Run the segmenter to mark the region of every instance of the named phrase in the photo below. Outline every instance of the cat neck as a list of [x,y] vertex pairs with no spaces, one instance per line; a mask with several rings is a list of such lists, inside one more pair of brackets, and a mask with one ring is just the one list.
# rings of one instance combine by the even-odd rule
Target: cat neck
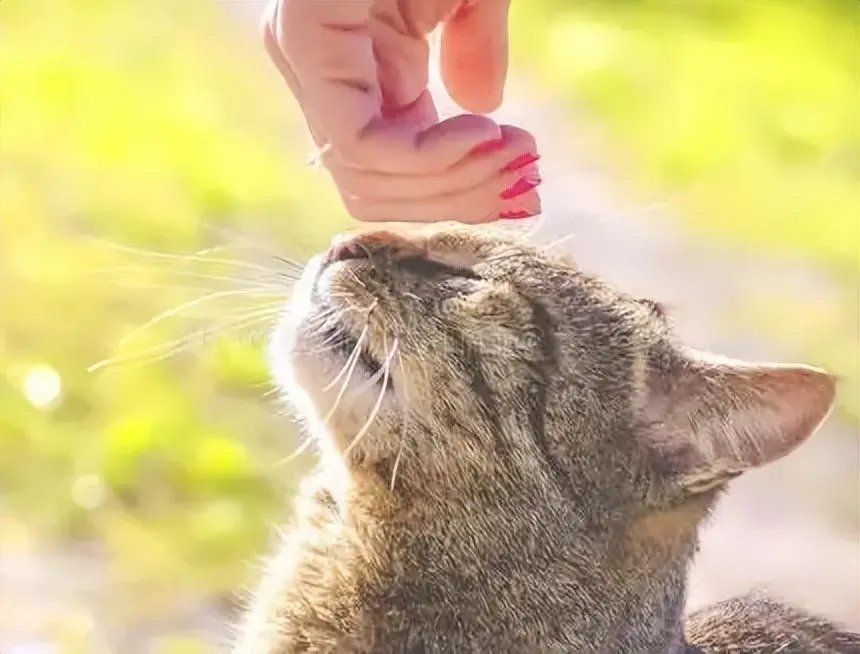
[[[375,540],[376,561],[390,560],[415,570],[424,570],[423,583],[438,579],[447,586],[445,607],[425,607],[429,615],[438,610],[471,615],[477,620],[510,625],[512,633],[563,634],[561,641],[578,651],[601,641],[605,650],[641,654],[692,654],[683,638],[682,620],[685,602],[687,559],[675,550],[641,549],[628,553],[625,538],[618,536],[618,552],[607,553],[606,542],[595,536],[572,505],[549,508],[545,497],[528,501],[531,494],[520,488],[515,507],[497,493],[474,503],[439,499],[435,506],[410,504],[401,511],[380,501],[370,501],[371,493],[366,487],[358,495],[360,500],[345,508],[353,525]],[[419,605],[422,597],[398,597],[398,604]],[[515,607],[499,599],[506,595],[519,597]],[[541,643],[545,651],[558,651],[557,642]],[[488,607],[486,615],[480,615],[477,607]],[[692,543],[683,552],[692,552]]]
[[696,650],[690,648],[685,639],[683,629],[683,618],[686,594],[676,575],[672,575],[667,578],[652,581],[647,592],[642,593],[640,588],[636,587],[617,592],[616,598],[620,611],[615,620],[621,627],[610,630],[611,636],[605,643],[604,651],[627,652],[634,654],[695,654]]

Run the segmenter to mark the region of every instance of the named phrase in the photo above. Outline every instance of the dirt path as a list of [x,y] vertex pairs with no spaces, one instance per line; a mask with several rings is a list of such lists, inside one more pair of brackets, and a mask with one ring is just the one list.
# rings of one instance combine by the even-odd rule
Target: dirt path
[[[498,114],[506,121],[526,127],[536,133],[542,154],[544,213],[534,237],[544,242],[569,237],[564,244],[585,268],[598,272],[627,290],[656,298],[671,306],[680,331],[690,344],[744,358],[782,360],[791,358],[755,336],[731,337],[720,328],[722,316],[732,313],[746,289],[796,289],[799,306],[807,295],[833,292],[827,278],[802,267],[768,261],[755,261],[682,238],[671,218],[659,210],[641,211],[624,204],[597,163],[586,158],[570,115],[521,84],[509,90],[510,101]],[[750,474],[735,483],[705,534],[702,550],[692,572],[691,607],[759,586],[860,629],[860,544],[857,533],[839,529],[841,515],[859,510],[860,444],[856,431],[833,417],[809,444],[777,465]],[[117,623],[111,608],[116,590],[104,588],[105,569],[97,550],[83,547],[41,557],[16,557],[0,551],[0,650],[5,654],[55,654],[56,649],[27,642],[28,622],[35,628],[47,613],[82,606],[99,623],[92,628],[102,646],[96,652],[150,653],[161,634],[180,631],[206,637],[214,645],[225,635],[224,622],[204,598],[189,598],[187,614],[141,626],[132,633]],[[223,0],[223,8],[239,17],[243,28],[252,29],[264,4],[255,0]]]

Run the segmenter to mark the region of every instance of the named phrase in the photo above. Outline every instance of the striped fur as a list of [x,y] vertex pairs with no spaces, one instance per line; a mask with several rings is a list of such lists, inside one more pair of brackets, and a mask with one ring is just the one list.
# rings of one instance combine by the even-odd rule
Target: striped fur
[[[668,319],[656,303],[631,297],[577,268],[569,259],[498,234],[448,228],[421,233],[372,232],[311,261],[272,345],[272,368],[320,448],[320,463],[297,500],[296,517],[259,588],[236,645],[236,654],[569,652],[646,654],[694,652],[682,629],[687,569],[697,547],[697,531],[726,483],[745,470],[782,456],[812,433],[832,403],[832,381],[824,373],[807,368],[773,369],[714,362],[676,343]],[[769,605],[728,603],[692,617],[687,634],[702,652],[856,652],[856,636],[837,636],[834,626]],[[776,649],[809,626],[819,649]],[[363,354],[344,384],[330,385],[357,345]],[[390,359],[389,387],[381,389],[379,377]]]

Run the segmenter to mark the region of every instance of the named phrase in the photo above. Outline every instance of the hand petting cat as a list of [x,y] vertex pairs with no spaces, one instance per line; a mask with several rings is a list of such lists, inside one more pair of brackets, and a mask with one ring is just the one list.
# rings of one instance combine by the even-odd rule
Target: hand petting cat
[[[303,110],[312,137],[349,213],[359,221],[452,222],[477,223],[534,216],[540,212],[538,157],[533,136],[523,129],[500,124],[479,113],[492,112],[501,103],[508,65],[507,19],[510,0],[272,0],[261,25],[265,48]],[[441,121],[428,88],[429,47],[428,35],[441,26],[441,76],[450,95],[467,113]]]

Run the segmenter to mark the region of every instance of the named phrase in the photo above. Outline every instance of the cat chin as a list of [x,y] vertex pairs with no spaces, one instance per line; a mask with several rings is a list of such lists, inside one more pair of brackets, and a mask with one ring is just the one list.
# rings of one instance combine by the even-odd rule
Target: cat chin
[[275,381],[300,414],[347,431],[358,431],[374,412],[381,413],[396,409],[396,401],[390,378],[383,391],[383,375],[378,368],[363,357],[351,357],[353,344],[343,348],[330,348],[325,341],[332,336],[307,328],[308,320],[298,320],[294,316],[285,318],[275,331],[269,346],[270,367]]
[[397,402],[393,390],[393,380],[384,376],[381,364],[363,346],[367,343],[361,332],[337,318],[330,294],[327,273],[321,266],[321,257],[311,259],[293,289],[292,295],[272,335],[268,349],[269,366],[275,381],[297,411],[308,423],[326,425],[332,431],[355,435],[375,413],[378,417],[396,408]]
[[[367,446],[377,447],[389,440],[387,433],[391,428],[391,416],[400,415],[394,395],[388,392],[380,396],[379,391],[363,392],[357,389],[355,384],[351,383],[344,389],[339,401],[329,394],[314,394],[297,381],[293,381],[283,390],[305,431],[319,447],[333,455],[333,460],[341,460],[353,451],[368,455]],[[335,397],[340,389],[335,389]]]

